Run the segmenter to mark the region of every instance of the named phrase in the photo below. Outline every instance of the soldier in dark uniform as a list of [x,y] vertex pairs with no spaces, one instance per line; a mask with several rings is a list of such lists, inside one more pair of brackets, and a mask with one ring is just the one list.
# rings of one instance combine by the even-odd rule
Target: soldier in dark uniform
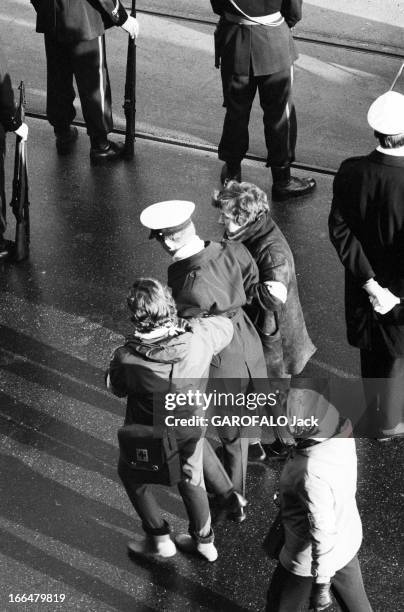
[[251,108],[257,89],[264,114],[265,139],[268,152],[267,166],[271,168],[273,181],[272,198],[281,201],[307,194],[315,188],[315,182],[313,178],[301,179],[291,176],[290,165],[294,161],[297,132],[296,115],[292,99],[293,63],[298,57],[290,30],[301,18],[302,0],[237,0],[236,4],[228,0],[211,0],[213,11],[221,16],[215,35],[216,45],[216,66],[220,64],[226,113],[222,135],[218,150],[219,158],[225,162],[221,175],[222,184],[232,179],[241,181],[241,162],[247,152],[249,144],[248,128]]
[[[142,224],[152,230],[150,237],[158,239],[166,251],[172,255],[173,262],[168,269],[168,284],[171,289],[180,316],[186,318],[225,314],[232,319],[234,330],[233,340],[220,354],[218,361],[212,363],[210,377],[224,382],[227,390],[236,393],[245,393],[255,379],[266,379],[266,368],[260,339],[253,325],[243,310],[248,298],[255,290],[259,280],[258,268],[244,245],[209,242],[205,242],[197,236],[191,217],[194,207],[193,203],[172,201],[154,204],[143,211],[140,218]],[[236,490],[244,494],[248,454],[248,439],[240,436],[240,427],[230,427],[223,433],[222,440],[224,447],[224,463]],[[234,520],[241,522],[246,517],[242,507]]]
[[377,426],[376,435],[380,441],[404,435],[404,191],[404,95],[389,90],[371,105],[367,118],[379,142],[377,149],[365,156],[350,158],[343,162],[334,180],[334,195],[329,220],[330,238],[345,268],[345,302],[348,342],[361,350],[361,370],[368,407],[368,414],[372,419],[370,433]]
[[0,259],[5,257],[9,254],[10,243],[4,239],[4,233],[6,229],[6,203],[5,186],[4,163],[6,144],[5,133],[13,131],[23,139],[26,140],[28,135],[28,128],[26,124],[21,122],[21,119],[17,116],[12,85],[10,76],[7,70],[5,57],[0,46]]
[[111,92],[105,52],[105,29],[114,25],[123,27],[133,38],[138,32],[137,20],[128,15],[120,0],[83,0],[72,2],[68,0],[31,0],[37,14],[36,32],[44,33],[47,64],[47,117],[55,132],[57,150],[61,155],[70,152],[78,134],[77,128],[70,126],[76,114],[74,107],[75,92],[73,86],[73,75],[76,80],[83,113],[91,143],[90,158],[95,164],[117,159],[122,151],[122,145],[108,141],[108,135],[113,129],[111,102]]

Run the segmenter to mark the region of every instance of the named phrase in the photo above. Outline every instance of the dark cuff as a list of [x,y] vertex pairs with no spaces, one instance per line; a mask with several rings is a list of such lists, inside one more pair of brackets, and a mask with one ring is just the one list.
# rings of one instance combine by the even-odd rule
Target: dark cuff
[[147,525],[143,520],[142,524],[143,530],[144,530],[146,534],[154,536],[165,535],[170,534],[171,531],[168,523],[164,519],[162,527],[156,528],[152,528]]
[[199,535],[198,534],[197,532],[193,531],[190,526],[189,531],[189,533],[193,539],[196,543],[205,543],[203,544],[209,543],[213,543],[214,541],[214,534],[212,528],[209,533],[208,536],[203,537]]

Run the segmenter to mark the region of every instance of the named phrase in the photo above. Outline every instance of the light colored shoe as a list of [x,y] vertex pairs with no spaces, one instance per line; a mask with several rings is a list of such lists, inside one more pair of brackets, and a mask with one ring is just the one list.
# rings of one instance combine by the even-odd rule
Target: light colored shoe
[[404,423],[400,422],[394,428],[390,429],[382,429],[377,439],[380,442],[386,442],[398,438],[404,437]]
[[127,545],[129,553],[140,555],[157,557],[168,558],[175,555],[177,551],[174,543],[168,534],[165,535],[155,536],[146,535],[146,537],[139,541],[130,541]]
[[218,557],[218,553],[216,548],[213,542],[209,543],[204,543],[196,542],[190,535],[186,534],[180,534],[175,537],[175,542],[177,546],[182,552],[194,554],[198,554],[210,562],[216,561]]

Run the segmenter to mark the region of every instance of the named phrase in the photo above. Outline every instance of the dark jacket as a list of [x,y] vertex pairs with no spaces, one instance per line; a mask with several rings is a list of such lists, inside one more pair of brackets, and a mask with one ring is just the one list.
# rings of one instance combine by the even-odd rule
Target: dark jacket
[[7,65],[5,57],[1,48],[0,49],[0,123],[4,132],[10,131],[14,131],[21,126],[21,122],[20,118],[16,116],[16,111],[13,87],[12,88],[11,79],[7,69]]
[[242,308],[246,303],[259,279],[257,266],[248,251],[240,244],[231,245],[208,242],[203,251],[170,265],[168,269],[168,283],[176,302],[179,315],[186,318],[224,314],[232,319],[234,330],[233,340],[214,361],[211,371],[211,377],[218,379],[239,379],[241,389],[245,388],[242,381],[248,381],[249,377],[260,379],[266,378],[266,368],[260,339],[253,325]]
[[[258,265],[260,283],[254,289],[255,299],[244,308],[256,327],[262,341],[268,369],[268,375],[275,378],[287,374],[292,375],[299,374],[316,350],[308,335],[299,298],[293,255],[285,238],[273,219],[268,215],[262,215],[251,225],[227,239],[241,241],[248,249]],[[272,280],[281,282],[287,288],[287,299],[285,304],[271,296],[263,282]]]
[[3,247],[3,235],[6,229],[6,200],[5,185],[4,162],[6,146],[6,142],[5,133],[9,131],[14,131],[21,126],[21,120],[16,114],[16,109],[14,99],[14,93],[10,76],[7,70],[6,60],[0,45],[0,246]]
[[[166,336],[150,341],[141,340],[134,336],[127,339],[124,345],[115,350],[108,371],[109,376],[108,385],[114,394],[120,397],[127,397],[127,407],[125,424],[139,423],[149,425],[164,421],[157,419],[157,410],[162,418],[173,413],[165,412],[164,401],[158,401],[168,392],[182,392],[194,387],[203,392],[205,388],[212,357],[223,349],[231,341],[233,330],[230,321],[224,317],[211,317],[207,319],[194,320],[189,324],[185,322],[174,336]],[[188,416],[199,413],[200,409],[187,404],[184,408],[185,414],[180,414],[178,407],[175,412],[175,417]]]
[[240,25],[229,22],[223,17],[224,12],[238,13],[227,0],[219,1],[212,0],[212,6],[214,11],[221,16],[215,35],[216,65],[221,64],[224,73],[230,75],[234,74],[248,76],[251,67],[255,76],[269,75],[289,69],[298,56],[294,42],[289,28],[294,26],[301,18],[301,0],[262,0],[254,2],[240,1],[239,6],[247,14],[253,17],[270,14],[280,11],[285,18],[285,22],[276,27],[256,25]]
[[401,304],[385,315],[379,315],[373,311],[366,292],[361,286],[369,279],[375,277],[379,284],[390,289],[397,297],[404,297],[404,157],[397,157],[374,151],[369,155],[347,159],[343,162],[334,180],[332,206],[329,218],[330,238],[345,269],[345,301],[348,342],[362,349],[387,351],[392,356],[404,356],[404,308]]
[[103,34],[105,29],[114,25],[121,26],[128,18],[127,12],[119,0],[31,0],[37,14],[36,31],[42,33],[49,33],[61,42],[75,42],[93,39]]

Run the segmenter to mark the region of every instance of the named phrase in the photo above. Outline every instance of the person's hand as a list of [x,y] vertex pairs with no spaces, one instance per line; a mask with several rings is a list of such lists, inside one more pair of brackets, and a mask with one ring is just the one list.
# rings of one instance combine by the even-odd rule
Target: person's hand
[[382,315],[386,314],[392,310],[396,305],[400,304],[400,298],[394,295],[390,290],[386,288],[382,288],[382,292],[378,292],[378,296],[369,296],[369,299],[375,312]]
[[27,124],[26,123],[22,123],[21,125],[14,133],[21,138],[22,141],[27,141],[29,129]]
[[139,32],[139,24],[136,18],[132,17],[133,16],[128,16],[128,18],[121,27],[126,31],[127,31],[131,38],[135,38],[138,36]]
[[363,286],[363,289],[367,292],[370,297],[373,297],[378,298],[380,295],[382,299],[384,289],[374,278],[370,278]]
[[310,598],[310,605],[309,609],[318,612],[324,610],[328,608],[332,605],[332,601],[330,593],[331,582],[327,583],[313,583]]
[[286,286],[282,283],[278,281],[265,281],[264,283],[271,295],[278,299],[283,303],[285,303],[287,298],[287,290]]

